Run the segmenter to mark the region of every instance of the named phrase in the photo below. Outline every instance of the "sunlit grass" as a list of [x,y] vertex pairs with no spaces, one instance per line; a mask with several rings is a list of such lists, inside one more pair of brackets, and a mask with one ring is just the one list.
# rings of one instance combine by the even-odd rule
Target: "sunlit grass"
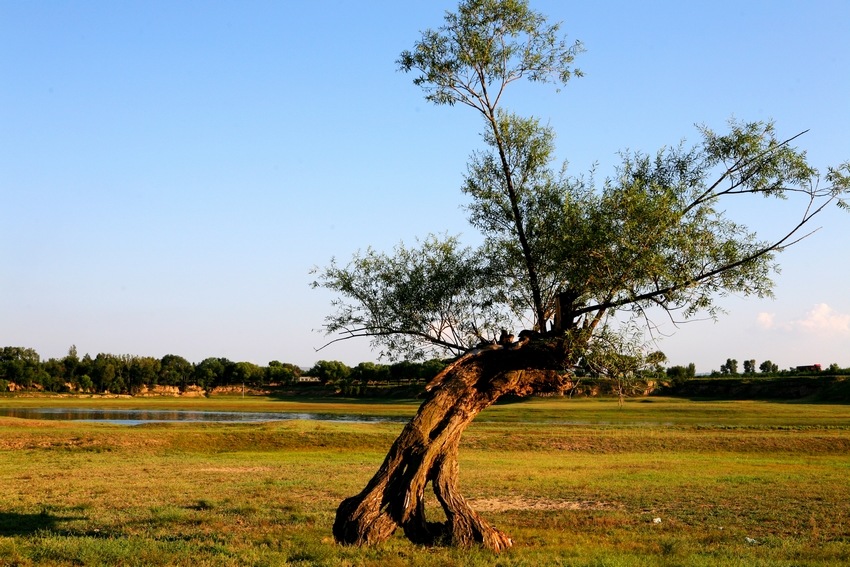
[[[847,406],[749,402],[631,401],[619,410],[615,401],[546,399],[491,407],[466,433],[460,450],[462,492],[484,516],[514,537],[517,546],[498,557],[485,551],[424,548],[410,544],[400,534],[376,549],[343,548],[332,543],[330,528],[338,501],[363,489],[403,425],[293,421],[258,424],[154,424],[134,427],[0,418],[0,565],[738,565],[837,565],[850,563],[850,415]],[[248,411],[289,401],[230,399],[226,403]],[[216,399],[191,401],[185,409],[203,409]],[[372,413],[373,407],[359,402],[359,411]]]

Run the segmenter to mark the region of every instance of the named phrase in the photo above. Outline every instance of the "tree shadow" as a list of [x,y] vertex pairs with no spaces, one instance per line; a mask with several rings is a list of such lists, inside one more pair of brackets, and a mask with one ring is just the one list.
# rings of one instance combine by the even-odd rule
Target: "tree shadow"
[[24,514],[0,511],[0,536],[25,536],[32,535],[40,531],[57,531],[57,527],[60,523],[75,520],[86,519],[81,517],[65,516],[54,515],[45,511],[35,514]]

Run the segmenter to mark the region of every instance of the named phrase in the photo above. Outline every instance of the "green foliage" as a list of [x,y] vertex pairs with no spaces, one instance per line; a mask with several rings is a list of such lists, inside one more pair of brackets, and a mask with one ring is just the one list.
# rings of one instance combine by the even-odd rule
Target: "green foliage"
[[397,362],[389,366],[389,380],[398,385],[405,383],[428,382],[446,367],[446,363],[439,359],[431,359],[423,362],[403,361]]
[[335,383],[343,395],[358,395],[364,392],[370,383],[387,384],[391,375],[390,368],[386,365],[369,362],[362,362],[350,370],[347,376],[336,381]]
[[774,363],[769,360],[766,360],[759,365],[759,370],[764,374],[776,374],[779,370],[778,365]]
[[412,379],[418,381],[421,376],[421,366],[413,362],[404,360],[394,363],[388,367],[389,375],[389,379],[399,384],[404,380],[408,380]]
[[293,364],[272,361],[267,368],[248,362],[232,362],[225,358],[209,358],[197,364],[193,364],[181,356],[170,354],[161,359],[130,355],[116,355],[100,353],[94,359],[87,354],[80,360],[73,346],[69,355],[61,359],[52,359],[42,362],[35,350],[16,347],[2,347],[0,351],[0,379],[26,389],[35,388],[50,392],[71,391],[99,393],[136,394],[144,389],[159,386],[175,386],[184,391],[189,385],[211,390],[218,386],[236,385],[261,386],[271,382],[288,384],[294,382],[301,373],[300,368]]
[[21,347],[2,347],[0,350],[0,378],[27,388],[38,382],[41,370],[39,357],[35,350]]
[[177,355],[170,354],[165,356],[161,359],[158,383],[163,385],[178,386],[184,389],[190,382],[194,371],[194,367],[189,361],[182,357]]
[[88,392],[93,389],[94,385],[90,377],[86,373],[78,378],[76,385],[79,390],[83,392]]
[[[624,152],[618,168],[598,186],[594,177],[571,177],[552,167],[555,133],[536,119],[520,117],[499,107],[506,86],[521,79],[562,84],[577,73],[571,65],[582,47],[562,39],[559,28],[518,0],[465,0],[446,19],[442,28],[424,31],[412,50],[403,52],[398,62],[433,104],[464,104],[484,117],[483,149],[471,155],[462,189],[471,200],[467,206],[470,224],[481,232],[485,243],[477,250],[463,247],[456,238],[431,237],[412,249],[400,245],[390,254],[368,249],[342,267],[333,260],[312,285],[335,291],[334,312],[325,319],[325,331],[340,338],[366,337],[390,359],[423,357],[435,353],[460,354],[496,337],[496,331],[528,325],[537,331],[567,333],[576,345],[573,362],[579,362],[584,349],[601,350],[613,331],[633,335],[622,340],[632,342],[649,323],[649,311],[660,309],[672,318],[717,317],[725,295],[771,297],[777,254],[805,237],[810,221],[831,203],[847,208],[845,200],[850,188],[850,161],[820,175],[790,138],[779,138],[773,122],[729,122],[726,133],[701,126],[699,143],[666,148],[654,153]],[[746,212],[747,197],[799,198],[801,218],[772,241],[762,240],[743,223],[731,220],[727,214],[738,202]]]
[[129,393],[134,394],[138,392],[147,386],[156,386],[161,368],[160,360],[152,357],[127,357],[128,375],[128,383]]
[[258,365],[248,362],[237,362],[233,367],[231,376],[232,382],[236,384],[255,385],[262,385],[264,381],[266,374],[265,370]]
[[338,266],[334,260],[327,268],[313,270],[319,275],[313,287],[325,287],[345,297],[356,298],[349,302],[340,299],[334,302],[338,312],[326,318],[325,326],[328,333],[339,333],[345,338],[359,336],[371,337],[375,346],[383,347],[382,354],[394,360],[423,358],[430,352],[459,352],[472,347],[487,336],[494,337],[504,318],[495,307],[495,301],[489,292],[489,283],[497,278],[474,249],[460,246],[457,238],[431,236],[412,249],[399,244],[392,255],[377,252],[371,248],[357,255],[345,266]]
[[[11,383],[20,388],[57,392],[66,391],[92,393],[136,394],[144,389],[159,386],[178,387],[181,391],[193,385],[208,390],[221,386],[238,386],[259,387],[275,385],[290,386],[297,383],[303,372],[298,365],[273,360],[265,367],[248,362],[234,362],[224,358],[210,357],[194,365],[180,355],[169,354],[160,359],[127,355],[114,355],[102,353],[93,358],[87,354],[79,360],[74,349],[73,363],[69,365],[69,357],[41,361],[36,350],[20,347],[2,347],[0,351],[0,392],[8,391]],[[446,366],[441,359],[430,359],[422,362],[404,360],[391,365],[363,362],[352,369],[340,361],[319,360],[307,373],[346,395],[367,395],[385,387],[416,384],[429,381]]]
[[334,361],[320,360],[308,371],[306,375],[318,378],[322,384],[334,384],[347,378],[351,372],[351,368],[339,361]]
[[738,361],[735,359],[728,359],[725,363],[720,366],[720,370],[722,374],[727,375],[732,375],[734,376],[738,374]]
[[573,76],[582,74],[571,67],[575,57],[582,49],[580,42],[570,44],[560,37],[560,24],[549,24],[544,16],[530,9],[526,0],[467,0],[460,3],[456,13],[446,12],[444,25],[437,30],[426,30],[411,51],[404,51],[397,62],[402,71],[416,73],[413,82],[425,91],[427,100],[436,104],[463,104],[473,107],[489,117],[507,85],[523,78],[538,82],[564,84]]
[[224,384],[225,371],[230,362],[226,359],[209,357],[205,359],[196,365],[193,372],[193,376],[196,384],[203,388],[210,389],[220,384]]
[[301,368],[293,364],[283,363],[275,360],[269,362],[266,372],[266,379],[271,384],[291,384],[297,381],[301,374]]
[[[550,24],[543,15],[530,9],[527,2],[512,0],[468,0],[460,4],[456,13],[446,13],[444,27],[424,32],[412,51],[403,52],[398,62],[402,71],[418,73],[413,82],[425,91],[427,100],[439,104],[461,103],[477,110],[485,120],[485,142],[497,149],[498,159],[485,164],[485,179],[491,178],[496,188],[494,195],[499,195],[507,207],[501,216],[508,224],[520,253],[511,259],[518,265],[506,264],[496,267],[508,271],[508,279],[520,275],[520,289],[498,288],[508,300],[521,293],[526,286],[536,330],[545,331],[546,314],[536,251],[532,247],[532,227],[527,226],[529,212],[522,209],[521,198],[523,171],[538,173],[548,159],[551,133],[538,134],[537,122],[520,119],[499,111],[499,104],[505,89],[509,84],[524,78],[534,82],[564,84],[574,75],[581,75],[571,67],[575,57],[582,49],[581,43],[568,44],[560,33],[560,24]],[[525,151],[527,140],[542,144],[538,150]]]
[[686,381],[695,377],[695,363],[690,363],[687,367],[678,365],[667,368],[666,373],[667,377],[671,379],[673,385],[678,386]]
[[421,373],[420,375],[424,380],[429,381],[442,371],[446,367],[446,363],[444,361],[437,359],[431,359],[422,363],[421,368]]
[[[492,279],[491,293],[516,317],[523,318],[538,301],[543,311],[543,317],[549,319],[553,314],[556,294],[560,291],[561,263],[566,254],[564,237],[581,221],[576,216],[579,207],[572,206],[579,197],[566,195],[566,179],[548,169],[554,153],[554,133],[535,119],[526,119],[497,110],[495,130],[485,130],[484,139],[487,149],[471,155],[462,190],[472,199],[467,208],[470,224],[481,232],[486,241],[480,256],[487,258],[497,277]],[[506,184],[502,158],[510,171],[510,184]],[[523,239],[518,239],[518,227],[522,229]]]
[[659,351],[647,353],[644,348],[638,332],[626,333],[613,332],[606,327],[598,330],[591,341],[581,341],[572,348],[573,355],[580,355],[581,367],[583,371],[593,377],[602,377],[610,379],[617,397],[621,407],[626,397],[636,394],[647,379],[654,379],[664,375],[663,364],[666,360],[666,355]]

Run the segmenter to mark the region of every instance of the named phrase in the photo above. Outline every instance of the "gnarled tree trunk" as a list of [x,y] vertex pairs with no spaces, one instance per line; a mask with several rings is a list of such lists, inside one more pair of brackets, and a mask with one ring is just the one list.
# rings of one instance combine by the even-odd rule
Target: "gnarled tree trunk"
[[[495,345],[463,356],[446,368],[426,388],[426,399],[391,447],[382,465],[361,493],[346,499],[339,506],[333,528],[334,537],[339,543],[361,545],[378,543],[388,539],[399,526],[410,540],[424,544],[443,543],[464,546],[478,543],[496,552],[511,546],[511,538],[488,523],[466,503],[458,488],[458,449],[462,433],[478,413],[506,394],[527,395],[535,392],[562,391],[569,387],[570,377],[564,370],[566,350],[562,342],[534,340],[503,347]],[[427,522],[424,499],[429,482],[445,514],[446,522]]]

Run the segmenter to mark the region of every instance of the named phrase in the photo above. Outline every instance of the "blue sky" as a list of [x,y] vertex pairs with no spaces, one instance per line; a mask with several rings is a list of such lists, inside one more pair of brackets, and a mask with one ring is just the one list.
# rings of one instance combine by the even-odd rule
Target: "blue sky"
[[[0,344],[33,347],[45,358],[63,356],[74,343],[80,352],[149,355],[179,354],[195,362],[214,355],[263,364],[275,359],[308,366],[322,358],[354,363],[375,358],[366,341],[347,341],[315,352],[327,340],[318,330],[333,298],[309,287],[311,269],[370,245],[382,250],[436,231],[462,235],[471,243],[479,237],[466,225],[460,184],[468,155],[480,145],[480,120],[466,108],[432,107],[394,63],[401,51],[411,47],[422,29],[438,26],[454,2],[316,2],[1,2],[0,16]],[[821,169],[850,159],[850,4],[843,0],[723,2],[531,2],[587,47],[576,63],[587,75],[558,92],[540,85],[516,86],[504,104],[545,120],[557,131],[559,156],[579,175],[597,163],[599,177],[610,173],[622,148],[649,151],[696,137],[695,123],[721,130],[728,119],[775,119],[781,136],[809,129],[799,144]],[[726,358],[772,360],[782,367],[819,362],[850,366],[849,216],[832,210],[821,217],[819,232],[782,255],[775,300],[729,298],[721,321],[688,323],[658,345],[675,365],[695,362],[699,373],[717,369]],[[763,202],[737,213],[768,237],[793,218],[786,206],[773,211]]]

